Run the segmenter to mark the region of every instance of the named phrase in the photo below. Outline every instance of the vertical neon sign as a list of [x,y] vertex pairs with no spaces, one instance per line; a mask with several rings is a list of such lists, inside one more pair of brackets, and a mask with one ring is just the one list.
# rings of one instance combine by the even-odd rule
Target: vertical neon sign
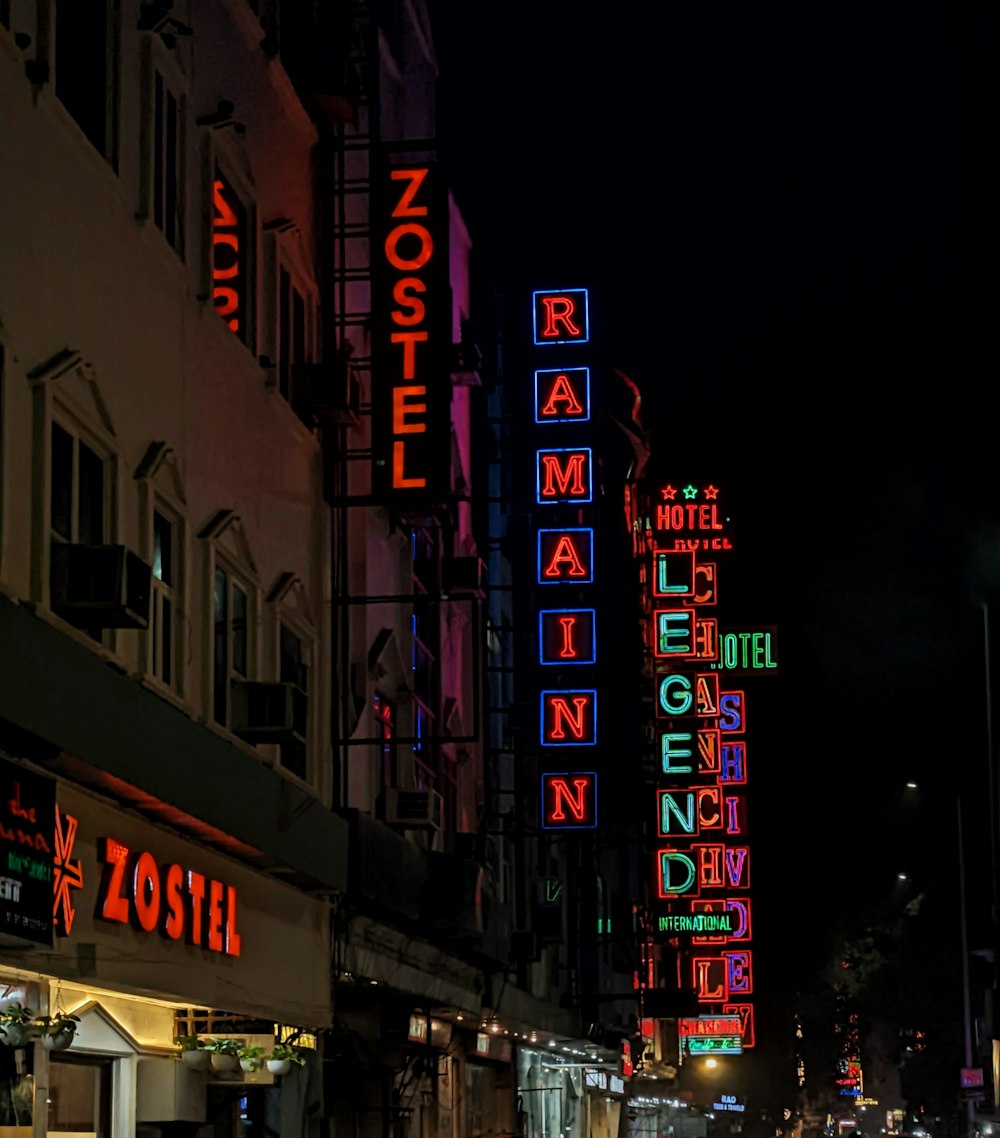
[[[539,744],[546,764],[559,748],[591,747],[597,744],[598,692],[584,681],[558,686],[565,667],[575,677],[583,675],[597,663],[596,611],[582,602],[578,589],[594,582],[594,535],[592,527],[578,524],[594,496],[592,452],[581,426],[590,422],[590,368],[565,359],[545,362],[565,365],[540,367],[534,371],[534,413],[538,442],[535,452],[537,583],[553,588],[553,599],[563,603],[538,610],[538,660],[556,680],[539,692]],[[536,349],[566,353],[589,341],[588,293],[585,289],[535,291],[532,300],[533,339]],[[593,829],[597,824],[597,774],[593,771],[543,771],[541,782],[541,822],[546,829]]]
[[740,1015],[743,1049],[754,1046],[751,928],[751,864],[745,788],[747,781],[746,694],[719,683],[720,636],[718,619],[707,614],[719,601],[718,564],[707,557],[733,548],[731,523],[717,487],[689,482],[660,486],[646,512],[637,550],[645,559],[642,576],[647,591],[647,643],[653,659],[657,786],[655,797],[657,847],[654,870],[657,915],[671,933],[697,928],[697,914],[725,913],[728,920],[710,933],[691,932],[681,949],[682,970],[704,1013]]

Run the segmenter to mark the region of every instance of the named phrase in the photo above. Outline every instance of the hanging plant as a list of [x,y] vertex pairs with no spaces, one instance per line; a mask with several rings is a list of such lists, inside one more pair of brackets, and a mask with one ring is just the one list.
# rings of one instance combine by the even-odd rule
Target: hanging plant
[[205,1050],[209,1052],[212,1069],[218,1073],[231,1073],[240,1070],[239,1049],[246,1044],[244,1040],[228,1037],[209,1039],[205,1046]]
[[196,1035],[182,1035],[174,1038],[175,1045],[179,1048],[181,1060],[187,1065],[195,1069],[204,1070],[210,1066],[210,1053],[206,1048],[205,1041]]
[[285,1043],[277,1042],[265,1058],[266,1065],[269,1072],[276,1075],[286,1075],[291,1069],[292,1065],[304,1066],[306,1059],[295,1046]]
[[8,1005],[0,1011],[0,1041],[11,1047],[21,1047],[32,1040],[36,1034],[35,1015],[32,1009],[17,1002]]
[[55,1050],[63,1050],[72,1045],[77,1027],[80,1021],[79,1017],[68,1013],[59,1011],[51,1015],[40,1016],[36,1017],[34,1022],[39,1034],[43,1046]]

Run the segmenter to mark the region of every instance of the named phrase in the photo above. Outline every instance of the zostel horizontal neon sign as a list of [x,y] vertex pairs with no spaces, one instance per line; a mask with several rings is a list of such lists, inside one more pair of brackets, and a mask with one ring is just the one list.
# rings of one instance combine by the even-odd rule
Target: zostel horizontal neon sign
[[237,929],[237,893],[236,888],[174,863],[161,866],[150,852],[134,852],[113,838],[101,838],[98,844],[98,857],[106,864],[98,892],[97,915],[107,921],[130,925],[141,931],[158,933],[167,939],[175,941],[185,940],[190,945],[229,956],[240,956],[242,939]]

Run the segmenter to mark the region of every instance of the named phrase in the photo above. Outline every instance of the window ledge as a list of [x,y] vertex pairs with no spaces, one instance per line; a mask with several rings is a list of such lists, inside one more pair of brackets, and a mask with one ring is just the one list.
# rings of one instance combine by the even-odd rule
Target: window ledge
[[193,719],[191,706],[181,693],[168,686],[150,673],[142,672],[136,672],[133,677],[142,687],[161,698]]
[[28,611],[81,646],[85,647],[105,662],[123,674],[127,674],[127,670],[120,656],[111,650],[98,643],[83,631],[70,624],[39,602],[21,599],[20,603]]

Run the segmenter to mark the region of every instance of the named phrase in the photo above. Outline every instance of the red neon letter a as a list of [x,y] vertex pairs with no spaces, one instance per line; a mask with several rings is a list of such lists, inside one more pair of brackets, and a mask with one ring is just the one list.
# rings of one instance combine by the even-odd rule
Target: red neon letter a
[[588,576],[588,571],[581,559],[580,553],[575,542],[570,535],[564,534],[559,537],[554,550],[548,562],[544,567],[543,572],[544,577],[551,578],[567,577],[572,578],[584,578]]
[[560,372],[555,379],[544,403],[540,410],[540,415],[544,417],[554,417],[560,415],[559,404],[564,404],[563,417],[576,416],[582,415],[584,409],[577,396],[576,392],[567,375]]

